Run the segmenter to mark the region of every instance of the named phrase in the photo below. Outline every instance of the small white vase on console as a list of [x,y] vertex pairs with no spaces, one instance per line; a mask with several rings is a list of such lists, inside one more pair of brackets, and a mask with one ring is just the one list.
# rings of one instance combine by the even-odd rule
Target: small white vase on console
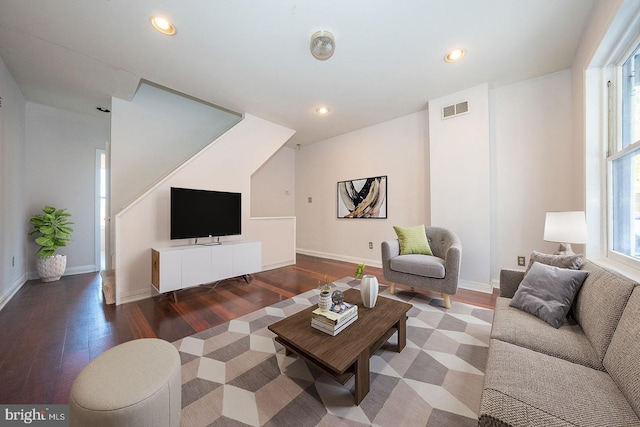
[[363,303],[366,308],[371,308],[375,306],[378,297],[379,285],[377,279],[374,275],[364,275],[361,280],[360,291]]

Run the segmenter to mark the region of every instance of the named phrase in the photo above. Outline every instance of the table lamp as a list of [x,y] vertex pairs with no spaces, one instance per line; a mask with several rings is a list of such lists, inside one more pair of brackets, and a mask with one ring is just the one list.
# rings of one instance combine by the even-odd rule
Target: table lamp
[[585,244],[587,239],[587,234],[585,214],[583,211],[568,211],[566,212],[546,212],[544,235],[543,240],[551,242],[556,242],[560,243],[559,250],[554,254],[567,255],[574,255],[571,247],[571,243],[578,244]]

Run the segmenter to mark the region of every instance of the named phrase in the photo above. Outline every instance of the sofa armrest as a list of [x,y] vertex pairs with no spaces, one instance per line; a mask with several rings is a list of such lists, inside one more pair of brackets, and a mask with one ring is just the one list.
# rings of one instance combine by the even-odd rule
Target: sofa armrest
[[447,249],[445,255],[445,271],[447,281],[453,283],[457,290],[457,286],[461,264],[461,246],[457,238]]
[[389,261],[393,258],[400,255],[400,246],[398,240],[390,240],[388,241],[384,241],[381,243],[382,261],[384,263]]
[[500,273],[500,297],[513,298],[518,287],[524,276],[524,271],[515,270],[507,269],[502,269]]
[[398,240],[391,240],[387,241],[383,241],[381,244],[381,253],[383,272],[386,277],[386,272],[390,270],[390,262],[392,258],[399,256],[400,252],[400,248]]

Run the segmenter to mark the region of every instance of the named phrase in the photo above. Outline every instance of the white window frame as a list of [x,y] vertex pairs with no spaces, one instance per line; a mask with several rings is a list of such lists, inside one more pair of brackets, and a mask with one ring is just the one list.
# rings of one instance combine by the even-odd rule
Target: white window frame
[[631,143],[626,147],[622,148],[623,144],[622,137],[622,101],[623,97],[622,86],[622,69],[624,64],[640,45],[640,36],[636,36],[630,41],[621,40],[615,49],[618,53],[612,55],[612,59],[606,70],[607,79],[611,84],[607,91],[608,95],[607,103],[609,110],[608,114],[606,150],[605,154],[607,170],[606,195],[607,219],[607,245],[606,258],[636,270],[640,270],[640,259],[613,250],[613,162],[631,152],[640,149],[640,140]]

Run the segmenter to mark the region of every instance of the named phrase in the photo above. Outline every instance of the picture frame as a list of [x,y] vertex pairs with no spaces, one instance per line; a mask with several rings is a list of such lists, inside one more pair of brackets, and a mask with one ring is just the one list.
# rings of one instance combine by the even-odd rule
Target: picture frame
[[337,217],[341,219],[363,218],[368,219],[387,219],[387,175],[343,181],[337,182]]

